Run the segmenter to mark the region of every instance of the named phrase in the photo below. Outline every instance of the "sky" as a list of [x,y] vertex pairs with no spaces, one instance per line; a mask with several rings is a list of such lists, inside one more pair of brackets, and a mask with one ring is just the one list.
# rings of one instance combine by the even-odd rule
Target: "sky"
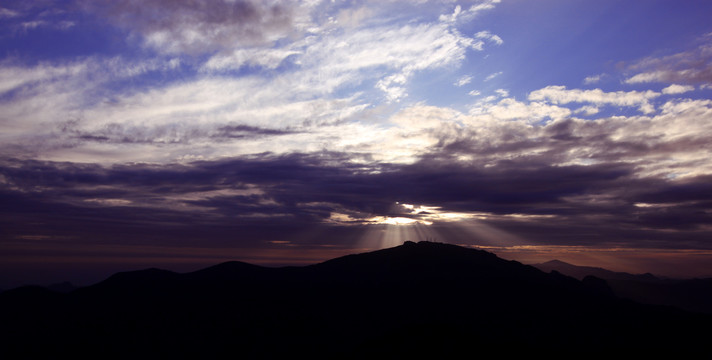
[[712,2],[700,0],[560,0],[398,1],[114,0],[11,0],[0,3],[0,288],[68,280],[80,285],[95,283],[118,271],[155,267],[186,272],[232,259],[270,266],[311,264],[339,256],[399,245],[405,241],[438,241],[489,250],[504,258],[533,264],[554,259],[615,270],[678,277],[712,277],[712,21]]

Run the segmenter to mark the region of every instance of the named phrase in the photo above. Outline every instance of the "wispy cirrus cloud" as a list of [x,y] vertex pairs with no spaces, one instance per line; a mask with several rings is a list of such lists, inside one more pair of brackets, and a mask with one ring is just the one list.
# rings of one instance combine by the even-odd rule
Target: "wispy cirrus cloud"
[[503,71],[499,71],[491,74],[485,77],[486,78],[482,81],[488,82],[486,81],[491,81],[493,79],[503,74]]
[[460,4],[456,5],[453,10],[450,14],[444,14],[439,17],[440,21],[453,23],[458,22],[471,21],[474,17],[478,16],[481,12],[495,8],[496,4],[501,3],[501,0],[486,0],[482,1],[478,1],[474,4],[468,7],[463,8]]
[[485,30],[486,31],[481,31],[474,34],[474,37],[477,41],[473,46],[479,50],[482,50],[484,45],[484,41],[488,41],[497,45],[503,45],[503,39],[497,35]]

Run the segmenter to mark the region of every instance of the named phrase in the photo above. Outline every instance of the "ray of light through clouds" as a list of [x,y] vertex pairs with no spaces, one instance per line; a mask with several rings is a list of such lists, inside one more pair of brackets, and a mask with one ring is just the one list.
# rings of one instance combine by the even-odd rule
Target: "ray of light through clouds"
[[489,249],[503,256],[535,262],[557,258],[617,270],[681,276],[712,276],[712,42],[711,3],[700,1],[567,1],[563,0],[393,1],[119,0],[5,1],[0,6],[0,267],[2,287],[26,281],[49,282],[75,278],[78,283],[99,280],[114,271],[150,266],[184,270],[233,259],[275,265],[312,263],[348,253],[397,245],[406,240],[433,240]]

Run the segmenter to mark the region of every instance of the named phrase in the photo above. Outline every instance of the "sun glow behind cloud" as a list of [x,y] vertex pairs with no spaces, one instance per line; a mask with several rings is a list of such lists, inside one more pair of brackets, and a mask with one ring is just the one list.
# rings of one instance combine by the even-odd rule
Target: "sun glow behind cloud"
[[442,210],[442,207],[435,206],[415,205],[397,202],[391,208],[390,215],[367,216],[357,217],[352,215],[335,212],[330,214],[329,221],[333,223],[382,225],[381,224],[400,226],[404,226],[417,224],[429,226],[436,222],[455,222],[476,217],[478,215],[469,213],[446,211]]
[[[360,220],[345,214],[332,214],[328,221],[336,223],[365,226],[367,228],[359,242],[359,247],[377,249],[399,245],[407,241],[450,241],[453,233],[457,233],[457,238],[469,238],[473,243],[503,246],[517,246],[530,244],[525,239],[486,223],[487,219],[507,218],[511,220],[524,222],[536,217],[521,214],[499,215],[484,213],[472,213],[445,211],[440,206],[413,205],[397,202],[393,205],[390,212],[394,215],[365,217]],[[447,233],[442,231],[447,228]]]

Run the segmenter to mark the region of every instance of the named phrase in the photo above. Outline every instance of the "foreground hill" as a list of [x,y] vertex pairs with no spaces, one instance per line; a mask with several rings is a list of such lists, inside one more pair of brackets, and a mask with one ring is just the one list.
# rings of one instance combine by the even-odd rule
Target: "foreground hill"
[[595,276],[606,281],[616,296],[637,301],[642,303],[660,305],[673,306],[692,311],[712,314],[712,278],[694,279],[677,279],[661,278],[648,274],[632,274],[621,272],[615,272],[600,268],[594,267],[577,266],[556,260],[532,265],[545,272],[555,271],[580,279],[590,276]]
[[499,355],[530,355],[536,352],[582,354],[625,349],[643,352],[708,350],[712,317],[668,308],[643,305],[614,297],[604,280],[588,277],[581,281],[554,272],[549,274],[517,262],[503,260],[488,252],[438,243],[407,243],[398,247],[343,257],[306,267],[267,268],[233,261],[195,272],[183,274],[154,269],[116,274],[103,282],[65,294],[38,288],[22,288],[0,294],[2,351],[26,357],[70,355],[83,358],[215,357],[262,358],[310,356],[340,358],[427,356],[450,357],[466,355],[473,357],[494,351]]

